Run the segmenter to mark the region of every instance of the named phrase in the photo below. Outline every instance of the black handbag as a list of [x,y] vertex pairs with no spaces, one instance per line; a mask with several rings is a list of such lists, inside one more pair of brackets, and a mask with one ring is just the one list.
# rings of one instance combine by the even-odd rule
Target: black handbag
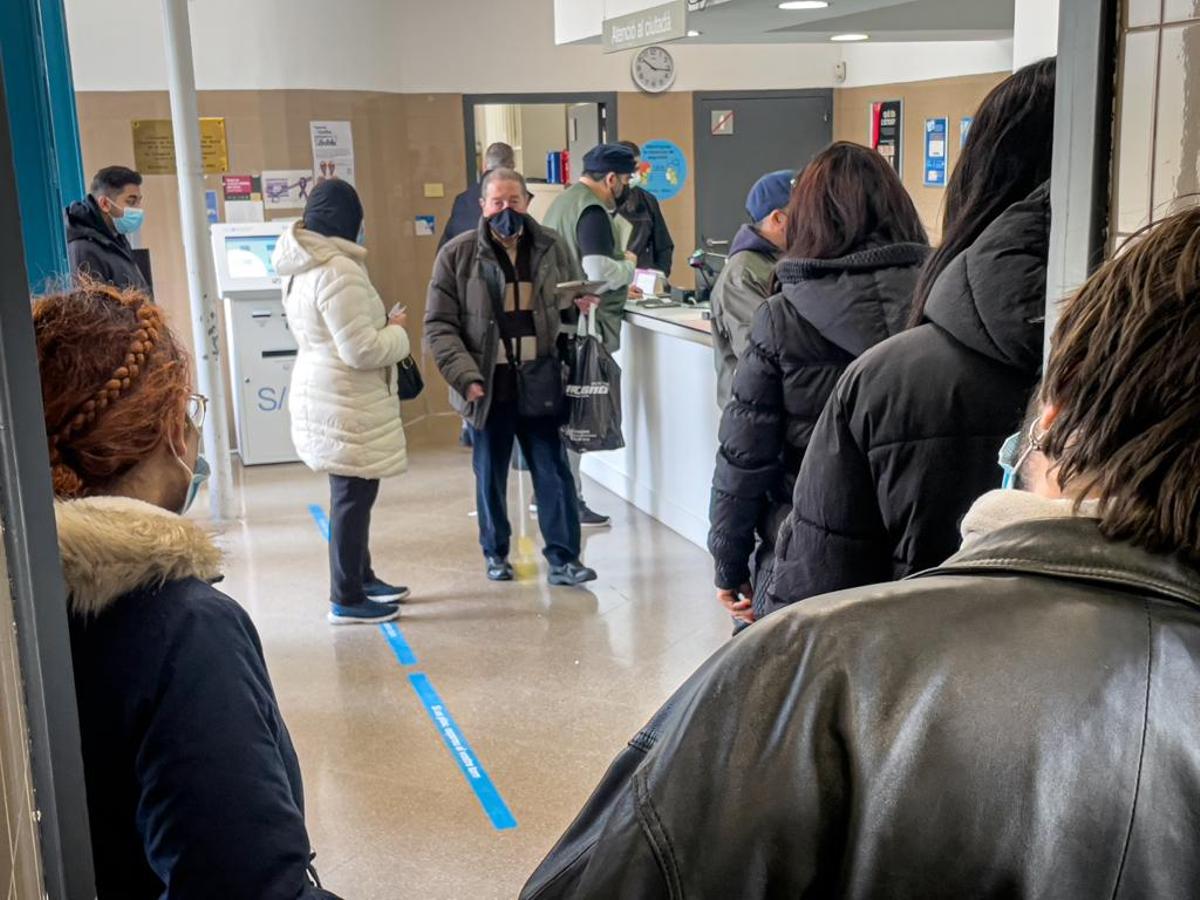
[[398,364],[397,394],[401,401],[407,401],[415,399],[420,395],[424,387],[424,382],[419,367],[411,354]]
[[[569,368],[557,354],[538,358],[527,362],[519,361],[511,339],[505,337],[502,325],[504,313],[503,302],[497,295],[493,284],[489,284],[496,324],[507,361],[515,376],[517,411],[519,416],[529,418],[562,417],[566,410],[566,389],[569,378]],[[504,292],[503,279],[500,280],[500,294]]]

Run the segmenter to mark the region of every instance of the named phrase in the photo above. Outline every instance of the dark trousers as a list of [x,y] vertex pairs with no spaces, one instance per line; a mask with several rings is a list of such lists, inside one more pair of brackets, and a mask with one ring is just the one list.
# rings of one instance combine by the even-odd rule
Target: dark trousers
[[559,434],[559,423],[555,417],[524,418],[517,415],[515,403],[497,400],[493,400],[484,429],[473,428],[473,466],[476,479],[478,520],[481,546],[485,555],[507,557],[510,550],[511,528],[507,512],[507,482],[514,441],[518,441],[531,473],[538,510],[538,521],[545,543],[545,556],[552,565],[562,565],[578,559],[581,543],[578,506],[565,449]]
[[369,549],[370,514],[379,492],[379,481],[334,475],[330,475],[331,502],[330,507],[330,538],[331,602],[343,605],[355,605],[365,601],[364,583],[374,579]]

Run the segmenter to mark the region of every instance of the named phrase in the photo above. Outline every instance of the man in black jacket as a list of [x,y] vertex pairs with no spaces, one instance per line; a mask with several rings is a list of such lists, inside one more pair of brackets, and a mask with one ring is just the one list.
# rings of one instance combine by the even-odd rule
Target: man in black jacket
[[639,168],[631,178],[630,187],[619,209],[619,214],[634,226],[627,249],[636,255],[638,268],[658,270],[669,278],[675,246],[657,198],[641,186],[640,159],[640,147],[632,141],[617,142],[631,151]]
[[109,166],[97,172],[91,184],[90,193],[84,200],[73,203],[66,210],[68,253],[72,274],[85,275],[121,288],[134,288],[148,292],[150,287],[135,260],[128,237],[140,229],[143,217],[142,176],[137,171],[121,166]]
[[1041,414],[1022,439],[1025,457],[1044,456],[1028,492],[999,490],[980,498],[965,520],[963,549],[942,566],[905,582],[861,588],[800,604],[757,625],[706,663],[618,758],[588,805],[526,887],[523,897],[880,897],[1172,897],[1193,895],[1200,878],[1193,828],[1200,800],[1200,559],[1200,431],[1200,211],[1175,216],[1103,267],[1063,309],[1042,394]]
[[510,170],[515,169],[515,153],[513,147],[506,143],[496,141],[487,148],[484,158],[484,170],[479,181],[471,184],[466,189],[455,197],[451,212],[438,245],[439,250],[451,240],[461,234],[476,231],[481,216],[482,182],[489,172],[501,168]]

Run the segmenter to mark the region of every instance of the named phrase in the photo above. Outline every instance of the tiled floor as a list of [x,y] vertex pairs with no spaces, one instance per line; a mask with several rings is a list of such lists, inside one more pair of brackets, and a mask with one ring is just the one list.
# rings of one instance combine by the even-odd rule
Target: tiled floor
[[[712,598],[710,561],[704,551],[597,487],[589,494],[594,506],[614,515],[613,529],[586,535],[585,559],[601,573],[591,590],[548,588],[539,553],[515,560],[523,572],[539,565],[538,577],[503,586],[485,581],[473,517],[473,482],[466,450],[417,449],[407,476],[385,483],[373,524],[373,551],[380,576],[410,585],[414,595],[399,623],[418,664],[402,667],[378,627],[330,628],[323,619],[328,588],[326,547],[307,507],[327,503],[325,480],[297,466],[248,469],[243,480],[245,523],[229,530],[226,591],[249,609],[261,632],[275,686],[303,764],[309,829],[325,885],[347,898],[511,898],[579,808],[615,753],[684,678],[727,639],[730,625]],[[426,673],[519,823],[514,831],[495,830],[407,679],[412,672]],[[537,541],[536,521],[526,517],[526,528]],[[519,507],[514,477],[512,508]]]

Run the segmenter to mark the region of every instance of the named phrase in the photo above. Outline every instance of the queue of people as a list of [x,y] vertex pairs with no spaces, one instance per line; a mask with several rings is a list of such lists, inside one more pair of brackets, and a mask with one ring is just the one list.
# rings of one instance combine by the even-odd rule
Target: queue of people
[[[1063,303],[1042,371],[1055,63],[1049,59],[1018,71],[985,98],[947,192],[944,232],[935,250],[896,172],[873,150],[837,142],[797,169],[766,174],[746,198],[749,218],[714,294],[715,363],[725,388],[709,537],[720,604],[736,620],[738,636],[702,666],[619,755],[585,807],[525,886],[523,898],[850,896],[1171,896],[1187,892],[1200,874],[1186,824],[1200,800],[1190,709],[1200,656],[1200,432],[1200,211],[1182,211],[1136,237]],[[34,320],[70,623],[100,897],[327,898],[312,868],[299,768],[250,617],[214,587],[221,561],[209,538],[183,517],[208,473],[199,448],[207,401],[193,392],[188,355],[122,262],[140,207],[139,178],[105,169],[69,222],[89,222],[72,257],[91,278],[34,303]],[[510,581],[507,475],[515,442],[531,470],[551,585],[582,586],[598,577],[580,558],[588,511],[559,428],[567,347],[587,315],[614,350],[639,253],[655,253],[653,209],[630,200],[637,148],[601,144],[540,225],[529,214],[527,181],[498,155],[480,180],[474,225],[441,246],[429,286],[424,338],[471,436],[484,575]],[[330,622],[389,622],[409,592],[376,576],[369,547],[371,513],[381,482],[407,468],[395,368],[411,351],[403,308],[389,311],[366,272],[361,199],[347,182],[321,182],[276,249],[288,317],[299,346],[291,400],[294,439],[304,463],[331,482]],[[563,293],[559,284],[601,282],[597,295]],[[635,254],[629,240],[644,225],[651,239]]]

